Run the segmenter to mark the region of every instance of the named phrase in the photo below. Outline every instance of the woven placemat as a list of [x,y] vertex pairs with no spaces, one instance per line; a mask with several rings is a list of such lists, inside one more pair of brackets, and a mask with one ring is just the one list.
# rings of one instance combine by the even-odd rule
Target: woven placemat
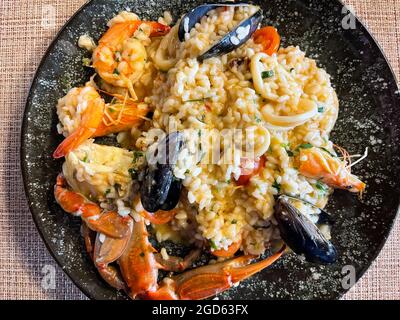
[[[1,0],[0,5],[0,115],[0,190],[0,299],[85,299],[85,297],[56,264],[42,242],[31,218],[25,199],[19,164],[19,133],[25,100],[31,79],[43,54],[58,30],[65,22],[85,1],[79,0],[23,0]],[[398,221],[388,241],[375,263],[356,285],[345,295],[344,299],[400,299],[400,222]],[[400,0],[353,0],[345,2],[352,5],[355,12],[369,28],[378,40],[388,57],[398,78],[400,70]]]

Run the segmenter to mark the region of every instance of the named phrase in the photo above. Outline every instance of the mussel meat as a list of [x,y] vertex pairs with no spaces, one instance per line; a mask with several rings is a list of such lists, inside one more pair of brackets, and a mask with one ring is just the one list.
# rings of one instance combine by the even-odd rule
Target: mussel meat
[[[212,57],[217,57],[228,53],[239,47],[247,41],[257,29],[262,19],[262,10],[259,8],[253,15],[246,19],[220,39],[217,43],[211,46],[208,50],[197,57],[198,61],[201,62]],[[209,11],[218,7],[225,6],[237,6],[250,5],[247,3],[221,3],[217,4],[210,4],[199,6],[191,11],[183,17],[179,25],[178,34],[179,40],[183,42],[185,33],[190,31],[191,28]]]
[[305,259],[310,262],[324,264],[330,264],[335,262],[337,258],[337,250],[330,241],[328,241],[317,227],[307,216],[303,214],[289,202],[289,198],[283,195],[278,198],[275,205],[275,211],[274,215],[277,221],[280,234],[284,242],[289,246],[291,250],[300,255],[304,255]]
[[181,42],[183,42],[185,38],[185,33],[189,33],[191,29],[195,26],[195,24],[199,22],[203,16],[204,16],[210,11],[219,7],[225,7],[232,6],[230,7],[244,6],[248,6],[250,3],[238,2],[239,3],[231,2],[221,2],[219,3],[214,3],[204,4],[197,7],[191,10],[185,15],[182,18],[178,30],[178,37]]
[[181,188],[181,181],[174,177],[173,170],[177,160],[179,152],[183,146],[183,138],[181,133],[177,132],[172,132],[166,136],[163,140],[159,142],[155,151],[151,156],[152,160],[146,168],[145,175],[140,187],[141,202],[144,209],[149,212],[155,212],[161,209],[164,210],[171,210],[178,204]]

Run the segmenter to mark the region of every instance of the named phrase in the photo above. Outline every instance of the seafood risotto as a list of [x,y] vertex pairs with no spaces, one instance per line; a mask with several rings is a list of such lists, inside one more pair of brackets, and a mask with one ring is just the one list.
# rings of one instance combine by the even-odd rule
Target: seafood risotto
[[[295,45],[280,49],[279,31],[271,26],[259,27],[263,14],[259,7],[243,3],[228,2],[219,4],[205,4],[193,9],[171,26],[173,19],[168,11],[156,21],[144,21],[132,12],[123,11],[108,22],[108,29],[97,43],[88,35],[81,35],[77,45],[93,53],[91,58],[82,62],[95,72],[84,86],[71,89],[57,104],[58,132],[66,137],[53,154],[54,158],[66,157],[55,187],[55,198],[65,211],[82,218],[82,230],[87,250],[103,279],[118,290],[125,290],[131,298],[164,299],[203,299],[228,289],[234,284],[269,266],[282,255],[292,251],[313,263],[334,263],[337,257],[336,249],[330,241],[329,216],[323,209],[335,187],[362,194],[366,185],[351,173],[351,167],[368,155],[351,155],[328,139],[339,112],[339,103],[327,73]],[[193,248],[185,257],[175,257],[162,246],[166,240]],[[196,268],[192,266],[204,251],[211,254],[208,263]],[[101,145],[93,139],[102,136],[115,137],[115,145]],[[175,274],[158,281],[158,270],[170,271]],[[157,252],[152,246],[148,237],[153,237],[161,247]],[[273,252],[269,257],[250,263],[267,252]]]

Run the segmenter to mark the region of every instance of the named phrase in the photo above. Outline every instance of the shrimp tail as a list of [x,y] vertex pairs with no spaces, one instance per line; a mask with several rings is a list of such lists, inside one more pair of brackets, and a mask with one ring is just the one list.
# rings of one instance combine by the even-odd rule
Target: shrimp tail
[[97,129],[89,128],[88,128],[83,127],[79,128],[74,132],[62,141],[61,143],[54,152],[53,154],[53,158],[57,159],[63,157],[76,148],[86,140],[92,137],[96,130]]

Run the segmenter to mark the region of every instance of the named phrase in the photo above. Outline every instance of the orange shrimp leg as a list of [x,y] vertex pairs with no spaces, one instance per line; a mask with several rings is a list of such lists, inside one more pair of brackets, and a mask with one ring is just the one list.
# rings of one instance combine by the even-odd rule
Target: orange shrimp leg
[[165,270],[173,272],[181,272],[185,270],[191,266],[200,256],[202,251],[201,249],[195,249],[191,251],[190,251],[188,255],[183,258],[174,256],[169,256],[168,259],[164,259],[161,254],[157,253],[156,255],[155,253],[155,258],[158,264],[159,264],[159,268]]
[[168,211],[159,210],[153,213],[151,213],[145,210],[144,210],[140,212],[140,215],[154,224],[163,224],[167,223],[173,219],[173,218],[176,214],[176,210],[172,210]]
[[123,238],[129,231],[130,217],[122,217],[115,212],[111,211],[103,213],[101,209],[97,204],[90,202],[82,195],[67,189],[67,184],[66,180],[62,174],[58,174],[57,181],[54,190],[55,199],[63,209],[67,212],[81,217],[82,219],[91,230],[99,232],[114,238]]
[[144,298],[156,300],[161,299],[204,299],[229,289],[233,284],[245,279],[269,266],[281,257],[286,247],[284,245],[277,253],[261,261],[251,264],[250,263],[254,256],[243,256],[231,259],[227,261],[201,267],[187,271],[181,274],[168,279],[164,283],[157,291],[147,292]]
[[157,287],[158,270],[157,265],[153,252],[155,251],[148,239],[148,233],[143,218],[139,221],[134,223],[133,232],[126,249],[118,261],[124,279],[129,289],[129,294],[131,298],[135,298],[139,294],[144,294],[149,291],[154,291]]
[[129,241],[131,237],[132,227],[132,218],[130,221],[128,234],[124,237],[119,239],[115,238],[107,237],[103,235],[97,234],[95,243],[93,256],[93,260],[100,274],[105,281],[113,287],[119,290],[126,290],[127,288],[125,283],[119,270],[114,266],[109,265],[118,259],[123,253],[126,248]]
[[87,227],[86,223],[82,223],[81,228],[81,233],[84,239],[85,245],[86,250],[92,260],[93,258],[94,246],[96,233]]

